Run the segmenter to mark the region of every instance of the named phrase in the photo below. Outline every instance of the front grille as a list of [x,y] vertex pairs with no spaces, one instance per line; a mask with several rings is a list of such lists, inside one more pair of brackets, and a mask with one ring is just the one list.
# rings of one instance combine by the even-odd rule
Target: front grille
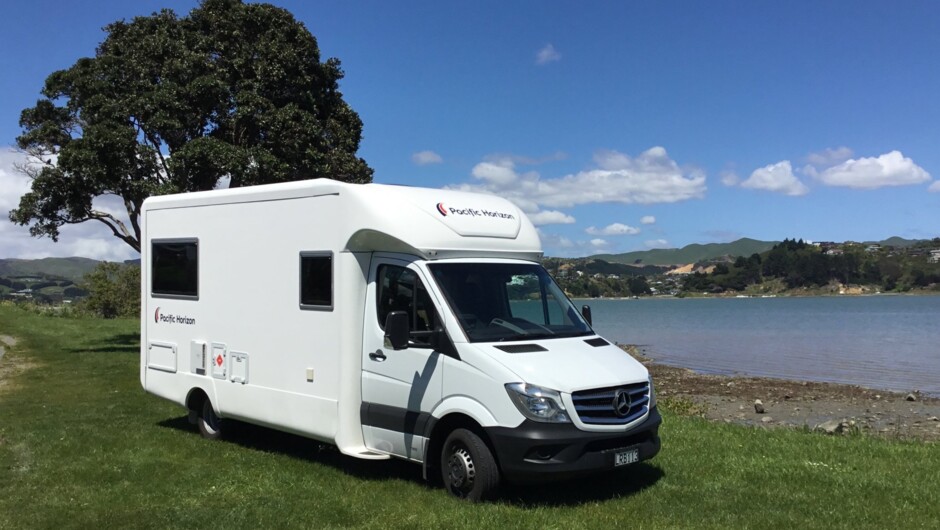
[[[624,425],[636,420],[648,412],[649,408],[649,382],[643,382],[634,384],[573,392],[572,399],[575,409],[581,421],[586,424],[615,425]],[[614,401],[619,391],[623,391],[630,399],[630,407],[622,414],[618,414]]]

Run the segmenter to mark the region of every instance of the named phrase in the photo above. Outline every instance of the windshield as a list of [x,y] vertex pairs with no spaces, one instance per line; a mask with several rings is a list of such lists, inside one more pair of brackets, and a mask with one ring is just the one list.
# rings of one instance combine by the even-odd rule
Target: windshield
[[428,267],[467,336],[470,342],[488,342],[568,337],[594,334],[563,292],[542,267],[536,264],[476,263],[435,263]]

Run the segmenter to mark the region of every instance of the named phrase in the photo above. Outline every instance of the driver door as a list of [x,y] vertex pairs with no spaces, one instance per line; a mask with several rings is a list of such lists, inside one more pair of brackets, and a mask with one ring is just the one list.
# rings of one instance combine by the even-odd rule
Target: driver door
[[[364,327],[362,368],[362,412],[363,436],[367,447],[375,451],[394,455],[417,461],[423,461],[426,440],[423,435],[432,410],[441,401],[443,376],[443,356],[430,346],[430,332],[440,326],[439,312],[426,286],[422,273],[406,261],[390,259],[374,259],[370,271]],[[403,311],[408,314],[411,333],[408,348],[395,351],[384,343],[385,320],[391,311]]]

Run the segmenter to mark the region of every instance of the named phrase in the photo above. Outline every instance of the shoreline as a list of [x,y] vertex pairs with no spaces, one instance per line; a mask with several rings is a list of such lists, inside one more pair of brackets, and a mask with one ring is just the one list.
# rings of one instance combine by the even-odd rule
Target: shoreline
[[820,431],[829,434],[861,434],[902,439],[936,442],[940,440],[940,398],[915,392],[907,393],[872,389],[859,386],[825,382],[803,381],[733,375],[702,374],[689,369],[661,364],[641,354],[635,345],[617,345],[647,367],[653,378],[657,398],[668,407],[675,408],[687,414],[701,416],[709,420],[766,428],[790,428]]

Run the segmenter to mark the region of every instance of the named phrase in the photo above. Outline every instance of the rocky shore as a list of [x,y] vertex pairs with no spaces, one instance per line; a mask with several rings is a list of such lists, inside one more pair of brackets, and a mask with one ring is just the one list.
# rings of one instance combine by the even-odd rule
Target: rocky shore
[[620,346],[646,365],[653,377],[658,398],[684,404],[685,408],[710,420],[769,428],[805,428],[833,435],[858,433],[895,438],[928,441],[940,441],[940,399],[923,395],[917,392],[898,393],[832,383],[806,382],[767,378],[700,374],[687,369],[659,364],[647,357],[635,346]]

